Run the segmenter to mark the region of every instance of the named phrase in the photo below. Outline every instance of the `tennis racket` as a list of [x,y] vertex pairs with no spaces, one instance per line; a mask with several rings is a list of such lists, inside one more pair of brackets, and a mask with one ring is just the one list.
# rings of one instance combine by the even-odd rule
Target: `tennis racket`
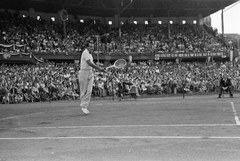
[[109,68],[124,68],[127,64],[126,60],[124,59],[119,59],[115,61],[114,64],[106,68],[107,71]]

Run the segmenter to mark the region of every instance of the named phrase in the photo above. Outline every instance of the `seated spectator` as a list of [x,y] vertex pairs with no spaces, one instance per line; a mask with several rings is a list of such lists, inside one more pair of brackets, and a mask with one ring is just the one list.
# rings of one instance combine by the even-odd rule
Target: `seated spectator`
[[50,85],[48,86],[49,96],[49,101],[56,100],[57,100],[57,95],[59,91],[59,90],[55,84],[51,81]]
[[22,95],[23,94],[19,93],[15,96],[15,103],[22,103],[23,99]]
[[39,102],[40,100],[40,96],[39,91],[37,85],[38,84],[34,84],[32,87],[31,91],[32,93],[31,94],[33,97],[33,101],[35,102]]
[[30,93],[31,93],[29,90],[28,85],[25,83],[22,89],[23,98],[23,102],[33,102],[32,98]]
[[67,99],[71,99],[74,100],[79,96],[74,90],[74,86],[69,84],[65,87],[67,87],[67,89],[66,93]]
[[45,86],[43,83],[39,85],[41,86],[38,88],[39,92],[40,100],[43,101],[49,100],[48,95],[49,97],[49,92],[47,88],[45,88]]

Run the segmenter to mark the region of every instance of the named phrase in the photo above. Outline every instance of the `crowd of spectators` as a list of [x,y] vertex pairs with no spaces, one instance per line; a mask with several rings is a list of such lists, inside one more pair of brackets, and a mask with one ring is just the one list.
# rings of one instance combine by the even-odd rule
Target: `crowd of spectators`
[[[95,44],[95,51],[105,54],[118,54],[141,53],[162,53],[195,52],[218,51],[224,51],[228,46],[214,31],[212,28],[206,28],[206,26],[194,24],[174,24],[170,25],[170,30],[168,29],[168,25],[164,24],[161,25],[153,24],[146,25],[142,24],[134,24],[126,23],[121,26],[121,35],[118,30],[113,29],[108,25],[99,24],[99,20],[85,19],[83,23],[72,21],[67,21],[66,34],[66,38],[63,29],[63,24],[54,24],[53,22],[44,20],[43,19],[37,20],[27,17],[20,16],[19,13],[13,13],[6,11],[0,13],[0,44],[7,45],[4,47],[0,45],[0,52],[6,52],[19,51],[28,53],[31,52],[41,52],[57,54],[61,53],[68,54],[79,52],[81,52],[85,41],[93,41]],[[7,46],[13,44],[17,46]],[[19,47],[19,45],[24,45],[23,47]],[[170,32],[170,38],[169,35],[169,30]]]
[[[110,75],[96,72],[95,73],[94,85],[92,95],[94,97],[118,96],[119,84],[125,84],[124,89],[128,92],[132,86],[135,86],[140,95],[150,95],[173,94],[182,93],[183,91],[187,93],[198,93],[217,92],[219,84],[219,77],[224,72],[228,73],[232,80],[234,92],[240,90],[240,68],[239,64],[233,64],[229,62],[224,63],[214,63],[194,62],[190,63],[186,62],[178,63],[171,62],[157,63],[140,62],[139,64],[131,63],[124,69],[112,70]],[[0,68],[0,97],[2,103],[32,102],[43,101],[78,99],[79,90],[77,74],[79,70],[77,65],[64,63],[57,64],[53,63],[43,63],[45,64],[31,65],[1,65]]]
[[46,65],[21,65],[23,66],[15,65],[7,66],[9,65],[3,65],[0,67],[1,81],[1,96],[5,96],[7,101],[12,103],[26,101],[26,102],[47,101],[57,100],[64,99],[76,99],[78,96],[77,92],[78,87],[77,82],[75,75],[75,70],[73,65],[60,64],[54,65],[50,63]]

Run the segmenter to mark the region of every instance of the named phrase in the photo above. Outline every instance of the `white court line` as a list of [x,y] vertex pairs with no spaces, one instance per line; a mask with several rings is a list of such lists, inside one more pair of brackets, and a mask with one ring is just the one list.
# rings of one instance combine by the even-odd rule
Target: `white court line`
[[240,136],[73,136],[71,137],[22,137],[16,138],[18,137],[12,138],[0,138],[0,140],[55,140],[72,139],[240,139]]
[[[26,127],[10,128],[11,129],[15,130],[38,129],[72,129],[89,128],[125,128],[142,127],[216,127],[233,126],[238,126],[235,124],[175,124],[171,125],[109,125],[91,126],[59,126],[39,127]],[[0,129],[4,129],[5,128],[0,128]]]
[[240,125],[240,122],[238,117],[237,114],[235,107],[233,102],[231,102],[232,109],[234,114],[235,122],[236,120],[236,125]]
[[[163,100],[159,99],[158,101],[153,101],[149,99],[146,100],[141,100],[133,101],[113,102],[111,102],[97,103],[94,105],[98,106],[117,104],[122,104],[120,105],[125,104],[155,104],[159,103],[163,104],[168,103],[192,103],[190,102],[199,103],[195,100],[169,100],[165,101],[167,100]],[[210,100],[207,102],[212,102],[221,104],[223,103],[222,101],[216,102],[216,100]],[[202,105],[202,102],[198,102],[201,103]],[[154,100],[156,100],[155,98]]]
[[1,118],[0,121],[9,120],[10,119],[14,119],[18,117],[19,116],[10,116],[12,117]]
[[26,114],[11,116],[11,117],[0,118],[0,121],[9,120],[10,119],[14,119],[25,116],[30,116],[35,115],[42,114],[45,112],[38,112],[34,113]]

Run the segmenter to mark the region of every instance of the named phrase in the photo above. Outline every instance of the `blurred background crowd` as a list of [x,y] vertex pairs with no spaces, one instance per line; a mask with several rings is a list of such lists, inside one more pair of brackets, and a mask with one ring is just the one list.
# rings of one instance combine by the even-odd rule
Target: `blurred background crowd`
[[[168,25],[161,24],[163,25],[154,24],[150,25],[138,24],[133,24],[127,23],[121,26],[121,31],[119,34],[119,30],[113,29],[108,25],[104,25],[98,22],[98,20],[89,19],[85,19],[84,23],[67,21],[67,34],[65,38],[62,24],[54,24],[50,21],[41,20],[37,20],[27,17],[20,17],[17,12],[13,13],[6,11],[4,12],[0,12],[0,44],[7,45],[15,44],[18,45],[24,45],[24,48],[10,47],[0,47],[0,52],[19,51],[28,53],[31,52],[46,52],[50,54],[55,54],[81,52],[84,46],[84,42],[91,41],[95,43],[95,50],[103,54],[118,54],[141,53],[174,53],[185,52],[183,53],[194,52],[223,51],[231,47],[238,47],[237,43],[229,44],[229,40],[223,39],[222,35],[218,34],[217,30],[205,25],[189,24],[171,24],[169,30]],[[171,32],[169,38],[169,31]]]
[[[95,77],[93,87],[92,97],[103,97],[115,95],[116,97],[120,88],[119,84],[124,85],[124,89],[127,94],[130,90],[131,86],[137,87],[137,92],[141,95],[177,94],[182,92],[189,93],[197,93],[218,92],[219,80],[223,73],[228,73],[228,76],[231,77],[234,91],[240,91],[240,75],[239,77],[240,68],[239,64],[233,64],[228,62],[222,63],[188,62],[176,63],[170,62],[149,64],[148,62],[140,62],[139,64],[133,63],[129,64],[125,69],[112,69],[111,74],[106,74],[95,72]],[[46,101],[61,100],[78,99],[79,93],[78,79],[77,75],[79,70],[75,64],[59,63],[61,64],[49,63],[43,63],[36,65],[1,65],[0,68],[1,75],[0,82],[0,95],[1,101],[7,100],[13,103],[20,102],[27,102]]]

